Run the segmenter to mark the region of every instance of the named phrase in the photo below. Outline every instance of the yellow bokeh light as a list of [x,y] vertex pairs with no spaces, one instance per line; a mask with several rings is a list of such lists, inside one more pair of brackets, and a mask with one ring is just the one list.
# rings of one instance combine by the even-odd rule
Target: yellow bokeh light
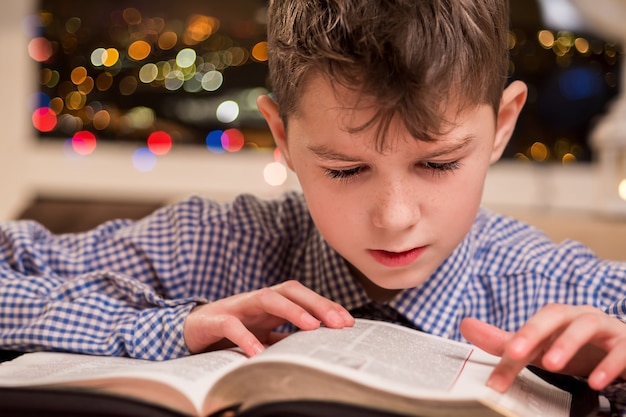
[[520,152],[519,152],[514,155],[514,159],[522,161],[529,161],[529,158],[524,154]]
[[106,72],[99,75],[96,80],[96,86],[99,91],[105,91],[112,87],[113,81],[113,76],[109,73]]
[[188,68],[192,66],[195,62],[197,56],[195,50],[188,48],[184,48],[177,53],[176,60],[176,64],[181,68]]
[[577,51],[582,54],[586,54],[590,53],[590,45],[588,41],[584,38],[579,38],[575,39],[574,45]]
[[258,43],[252,48],[252,49],[251,53],[253,58],[258,61],[267,61],[268,57],[268,53],[267,42],[263,41]]
[[575,155],[571,153],[567,153],[563,155],[562,160],[562,164],[564,165],[576,162],[577,160]]
[[142,17],[141,13],[138,9],[130,7],[123,10],[123,17],[126,23],[130,25],[137,25],[141,23],[142,21]]
[[553,45],[555,40],[554,36],[552,32],[548,30],[542,30],[538,32],[538,40],[541,45],[545,48],[548,49],[552,48]]
[[219,20],[210,16],[198,15],[194,15],[189,18],[187,28],[184,37],[185,44],[193,44],[201,42],[205,40],[219,28]]
[[41,70],[40,75],[40,81],[42,85],[47,85],[52,81],[53,75],[53,71],[47,68],[45,68]]
[[509,49],[513,49],[516,47],[517,43],[517,37],[515,33],[513,32],[509,32],[508,37],[508,47]]
[[111,116],[109,112],[106,110],[101,110],[97,112],[96,112],[93,118],[93,127],[99,130],[103,130],[107,128],[110,124],[111,120]]
[[626,201],[626,179],[622,179],[622,180],[619,184],[618,188],[618,192],[619,196],[621,199]]
[[94,81],[92,77],[88,76],[83,81],[79,86],[78,84],[78,91],[84,94],[90,94],[94,87]]
[[533,160],[541,162],[545,161],[548,157],[549,155],[549,151],[545,144],[544,144],[540,142],[536,142],[531,146],[530,150],[530,154]]
[[128,54],[130,58],[136,61],[140,61],[148,57],[151,52],[151,46],[147,41],[139,40],[134,42],[129,46],[128,50]]
[[59,97],[55,97],[50,100],[49,108],[52,110],[57,114],[61,114],[65,105],[63,99]]
[[167,50],[171,49],[176,46],[178,41],[178,37],[176,33],[171,31],[168,31],[163,33],[159,36],[158,43],[159,48],[163,50]]
[[117,49],[113,48],[109,48],[104,51],[104,52],[102,56],[102,64],[107,67],[111,67],[113,66],[118,62],[119,58],[119,52]]
[[78,110],[82,108],[86,103],[86,96],[76,91],[72,91],[67,95],[65,100],[66,106],[69,110]]
[[87,71],[85,67],[80,66],[73,69],[70,76],[71,80],[75,85],[79,85],[84,82],[87,76]]
[[142,67],[139,72],[139,78],[143,83],[148,84],[156,80],[158,73],[158,67],[154,63],[150,63],[143,66]]

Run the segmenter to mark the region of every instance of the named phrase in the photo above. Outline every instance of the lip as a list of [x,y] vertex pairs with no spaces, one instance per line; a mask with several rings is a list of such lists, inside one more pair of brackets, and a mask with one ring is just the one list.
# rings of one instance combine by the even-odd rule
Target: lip
[[369,252],[377,262],[387,267],[406,267],[416,261],[426,248],[426,245],[401,252],[391,252],[383,250],[369,250]]

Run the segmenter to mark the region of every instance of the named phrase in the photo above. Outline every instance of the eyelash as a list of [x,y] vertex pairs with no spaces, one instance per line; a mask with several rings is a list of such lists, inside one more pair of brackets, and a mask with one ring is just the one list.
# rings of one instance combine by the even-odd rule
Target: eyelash
[[[429,162],[419,163],[420,167],[430,171],[433,176],[439,176],[445,174],[443,173],[454,171],[460,168],[461,165],[459,161],[452,161],[443,163]],[[353,168],[341,170],[326,169],[326,175],[334,180],[346,182],[353,180],[361,174],[365,167],[360,166]]]
[[419,164],[423,167],[428,170],[430,170],[433,175],[443,175],[445,172],[454,171],[460,168],[461,165],[459,161],[453,161],[451,162],[440,163],[432,162],[426,162]]
[[346,182],[350,181],[356,178],[362,171],[364,167],[358,167],[347,169],[342,170],[326,169],[326,175],[330,177],[331,179],[339,181]]

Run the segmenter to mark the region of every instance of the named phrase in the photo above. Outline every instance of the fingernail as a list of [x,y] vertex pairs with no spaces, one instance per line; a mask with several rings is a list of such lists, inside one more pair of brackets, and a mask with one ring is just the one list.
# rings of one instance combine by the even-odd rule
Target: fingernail
[[494,375],[490,376],[487,382],[487,386],[501,393],[507,390],[507,383],[505,379],[498,375]]
[[341,326],[342,325],[344,321],[338,312],[334,310],[332,310],[328,312],[327,316],[327,320],[332,324],[337,326]]
[[257,342],[252,345],[252,349],[253,349],[255,355],[260,353],[264,351],[265,349],[265,348],[262,344]]
[[354,321],[354,317],[346,310],[340,310],[340,314],[343,319],[344,323],[351,323]]
[[302,319],[304,323],[305,326],[310,327],[314,327],[319,326],[319,320],[318,320],[310,314],[306,312],[302,314]]
[[515,339],[511,341],[509,349],[510,349],[510,353],[519,354],[519,355],[523,355],[525,354],[528,347],[529,343],[525,338],[520,337],[516,337]]

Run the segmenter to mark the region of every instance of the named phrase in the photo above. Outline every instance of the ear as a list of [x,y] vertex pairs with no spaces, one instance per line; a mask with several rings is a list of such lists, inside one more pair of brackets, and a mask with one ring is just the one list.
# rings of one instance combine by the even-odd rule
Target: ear
[[514,130],[520,113],[526,101],[527,95],[527,85],[520,81],[513,81],[503,92],[500,106],[497,117],[495,139],[490,162],[494,163],[500,158],[512,135]]
[[267,95],[258,96],[257,105],[259,110],[265,119],[271,132],[275,142],[282,156],[289,167],[289,168],[293,170],[286,137],[286,132],[284,124],[279,112],[278,106],[275,100]]

